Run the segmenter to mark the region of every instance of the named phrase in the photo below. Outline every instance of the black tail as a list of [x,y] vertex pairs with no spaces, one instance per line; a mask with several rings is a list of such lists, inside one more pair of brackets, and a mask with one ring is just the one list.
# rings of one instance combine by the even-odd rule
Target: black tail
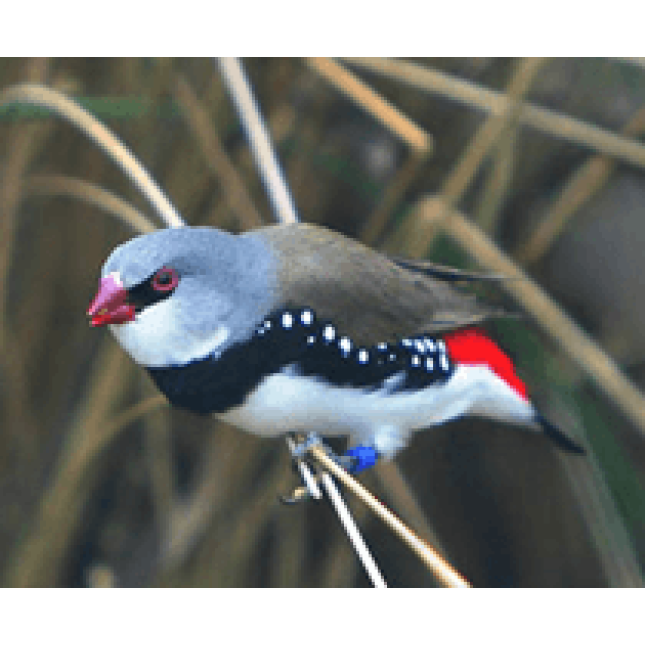
[[542,416],[538,414],[535,419],[536,421],[541,427],[545,435],[557,446],[564,451],[574,454],[583,455],[587,453],[584,447],[571,439],[567,436],[555,426],[548,421]]

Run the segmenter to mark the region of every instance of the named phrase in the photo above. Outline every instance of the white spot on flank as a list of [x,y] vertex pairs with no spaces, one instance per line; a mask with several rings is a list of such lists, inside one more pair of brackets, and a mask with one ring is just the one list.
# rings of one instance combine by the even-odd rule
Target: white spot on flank
[[285,329],[289,329],[292,327],[294,320],[293,322],[293,317],[292,315],[288,313],[284,313],[282,317],[282,325]]
[[411,357],[411,364],[414,366],[419,366],[421,362],[421,360],[419,356],[417,355],[415,355]]
[[334,340],[335,336],[335,331],[334,327],[330,325],[326,325],[323,330],[323,337],[326,341],[330,342]]
[[314,344],[315,342],[315,337],[313,336],[308,336],[307,339],[307,344],[310,345]]
[[304,310],[301,314],[301,321],[303,325],[308,326],[312,324],[313,320],[313,312],[310,310]]
[[426,359],[425,364],[426,370],[430,372],[434,369],[434,363],[433,358],[430,358],[430,357]]
[[351,340],[347,337],[342,337],[339,341],[339,347],[341,351],[345,354],[348,354],[351,350],[352,345]]
[[440,360],[442,369],[447,371],[449,369],[449,365],[447,357],[445,353],[440,354]]
[[365,349],[361,349],[358,353],[358,361],[363,364],[367,363],[369,360],[369,354]]

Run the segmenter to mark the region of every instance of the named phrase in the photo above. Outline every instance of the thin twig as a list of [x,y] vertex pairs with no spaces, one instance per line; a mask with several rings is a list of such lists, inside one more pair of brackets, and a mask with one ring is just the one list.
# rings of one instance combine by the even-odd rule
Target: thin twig
[[[320,581],[317,586],[325,588],[342,588],[350,586],[355,579],[360,566],[351,544],[344,535],[339,533],[328,550],[327,556],[321,560],[318,566],[319,576],[315,579]],[[370,532],[369,523],[373,518],[368,507],[355,498],[345,499],[355,521],[361,526],[363,531]]]
[[378,479],[386,497],[389,498],[391,504],[406,522],[415,530],[425,536],[425,540],[431,543],[435,549],[445,557],[447,554],[437,533],[430,524],[404,476],[399,467],[392,461],[379,463],[373,470],[373,475]]
[[335,486],[328,472],[323,471],[321,475],[321,482],[326,491],[329,498],[332,503],[341,522],[342,523],[359,558],[374,587],[379,588],[384,588],[387,586],[366,544],[356,526],[351,515],[338,490]]
[[487,176],[486,183],[481,192],[481,196],[474,217],[483,230],[495,239],[497,235],[502,206],[511,186],[515,164],[515,155],[517,139],[518,124],[517,119],[513,119],[506,131],[500,138],[491,155],[492,166]]
[[120,167],[152,205],[155,210],[168,226],[180,226],[184,223],[182,218],[171,203],[152,178],[145,168],[119,139],[92,115],[81,107],[74,101],[54,89],[40,85],[27,83],[8,87],[0,93],[0,107],[15,103],[25,103],[38,105],[51,110],[75,126],[91,139]]
[[[541,220],[535,231],[526,243],[520,247],[514,255],[515,259],[522,265],[536,264],[548,251],[554,242],[567,225],[574,214],[605,186],[616,166],[616,160],[601,155],[597,155],[587,160],[573,175],[561,191],[557,199]],[[621,132],[625,137],[640,137],[645,131],[645,108],[641,108],[633,116],[625,126]]]
[[381,96],[354,74],[335,61],[328,58],[306,58],[307,64],[358,105],[365,110],[403,141],[420,157],[426,157],[431,153],[433,146],[432,136],[414,123],[411,119],[402,113],[393,105]]
[[[493,114],[502,114],[508,108],[508,98],[503,94],[441,72],[409,62],[378,58],[348,58],[344,60],[354,65],[379,73],[419,89],[442,95],[470,106],[483,109]],[[526,103],[520,117],[521,122],[550,135],[581,145],[640,167],[645,169],[645,146],[637,142],[565,115]]]
[[116,427],[105,422],[115,401],[124,394],[131,383],[131,364],[123,352],[116,348],[111,339],[105,339],[96,362],[97,367],[89,383],[87,392],[72,424],[60,453],[53,480],[44,492],[28,533],[16,546],[12,554],[4,582],[6,586],[48,587],[57,584],[71,538],[78,526],[91,489],[87,479],[95,476],[98,469],[91,467],[107,442],[114,438],[114,433],[123,426]]
[[404,196],[405,192],[419,175],[429,155],[412,154],[397,172],[380,198],[376,207],[367,217],[361,227],[357,237],[365,244],[372,245],[376,243],[386,228],[394,209]]
[[124,223],[140,234],[154,231],[157,227],[144,215],[128,202],[105,189],[83,179],[57,175],[32,175],[24,180],[24,190],[28,195],[49,196],[62,196],[80,200],[97,207]]
[[228,206],[240,220],[243,228],[248,229],[256,228],[262,224],[262,218],[250,197],[239,174],[230,160],[217,134],[206,109],[199,100],[186,78],[182,74],[177,74],[174,90],[175,97],[185,113],[187,122],[202,153],[209,167],[218,180]]
[[305,61],[312,68],[406,144],[411,150],[411,156],[397,173],[380,200],[375,210],[365,220],[358,236],[365,244],[374,244],[385,228],[394,208],[412,182],[417,176],[424,163],[432,154],[434,145],[432,135],[424,130],[403,113],[354,74],[332,59],[326,58],[309,58]]
[[469,583],[436,551],[412,532],[408,527],[349,474],[332,460],[319,445],[310,447],[310,453],[319,463],[347,486],[407,544],[432,571],[445,586],[454,587],[471,587]]
[[271,144],[270,137],[239,60],[232,58],[220,58],[218,61],[221,72],[238,110],[239,117],[246,131],[252,152],[278,219],[284,223],[296,223],[299,219],[295,206]]
[[[241,441],[236,436],[238,432],[222,423],[210,435],[201,460],[203,471],[189,499],[185,502],[176,500],[172,512],[169,530],[166,541],[162,545],[162,576],[167,577],[187,558],[192,548],[201,535],[207,528],[218,506],[222,506],[229,492],[241,490],[244,482],[256,472],[261,454],[252,440]],[[267,521],[269,510],[267,516],[261,517],[255,527],[256,531],[248,531],[248,524],[244,523],[245,536],[250,540],[256,540],[262,523]]]
[[[15,342],[15,336],[8,319],[8,294],[9,272],[18,221],[18,211],[21,198],[22,178],[34,157],[52,130],[51,125],[47,123],[32,123],[16,129],[12,134],[8,147],[8,154],[3,165],[0,187],[0,204],[2,204],[2,217],[0,217],[0,371],[12,376],[4,382],[5,395],[3,403],[4,407],[5,425],[9,432],[21,432],[23,439],[22,445],[27,446],[34,435],[29,429],[37,426],[34,412],[29,405],[29,382],[20,344]],[[50,59],[29,59],[26,65],[26,75],[31,81],[38,82],[46,79],[50,66]]]
[[[474,179],[483,162],[508,126],[516,119],[522,108],[522,100],[529,88],[537,73],[545,63],[547,59],[535,58],[525,58],[519,62],[508,85],[507,91],[508,101],[502,114],[489,116],[484,123],[480,126],[451,172],[444,182],[440,192],[443,197],[443,202],[446,206],[443,217],[447,216],[451,208],[456,205]],[[432,243],[433,236],[431,233],[425,240],[429,248]]]

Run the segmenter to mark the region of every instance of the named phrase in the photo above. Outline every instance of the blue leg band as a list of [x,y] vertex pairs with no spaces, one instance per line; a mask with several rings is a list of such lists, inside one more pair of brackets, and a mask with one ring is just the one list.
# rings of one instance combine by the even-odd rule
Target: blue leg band
[[373,447],[365,446],[356,446],[346,451],[345,455],[355,458],[357,462],[353,466],[350,471],[351,474],[356,474],[373,466],[376,464],[378,457],[378,453]]

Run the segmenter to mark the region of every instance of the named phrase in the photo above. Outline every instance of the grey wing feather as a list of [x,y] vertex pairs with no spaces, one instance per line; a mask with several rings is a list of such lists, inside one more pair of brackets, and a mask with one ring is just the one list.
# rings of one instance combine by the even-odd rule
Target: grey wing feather
[[404,267],[362,244],[327,229],[311,225],[299,224],[271,226],[253,231],[245,235],[261,236],[279,260],[279,291],[276,300],[281,306],[310,306],[320,319],[329,319],[341,334],[348,335],[361,346],[425,333],[431,334],[480,323],[488,318],[506,313],[478,301],[474,295],[461,292],[448,280]]
[[400,266],[413,272],[417,272],[434,277],[438,279],[457,282],[497,282],[509,279],[508,277],[501,274],[473,272],[463,270],[452,267],[441,265],[425,260],[420,260],[404,258],[393,256],[388,256],[391,261]]

